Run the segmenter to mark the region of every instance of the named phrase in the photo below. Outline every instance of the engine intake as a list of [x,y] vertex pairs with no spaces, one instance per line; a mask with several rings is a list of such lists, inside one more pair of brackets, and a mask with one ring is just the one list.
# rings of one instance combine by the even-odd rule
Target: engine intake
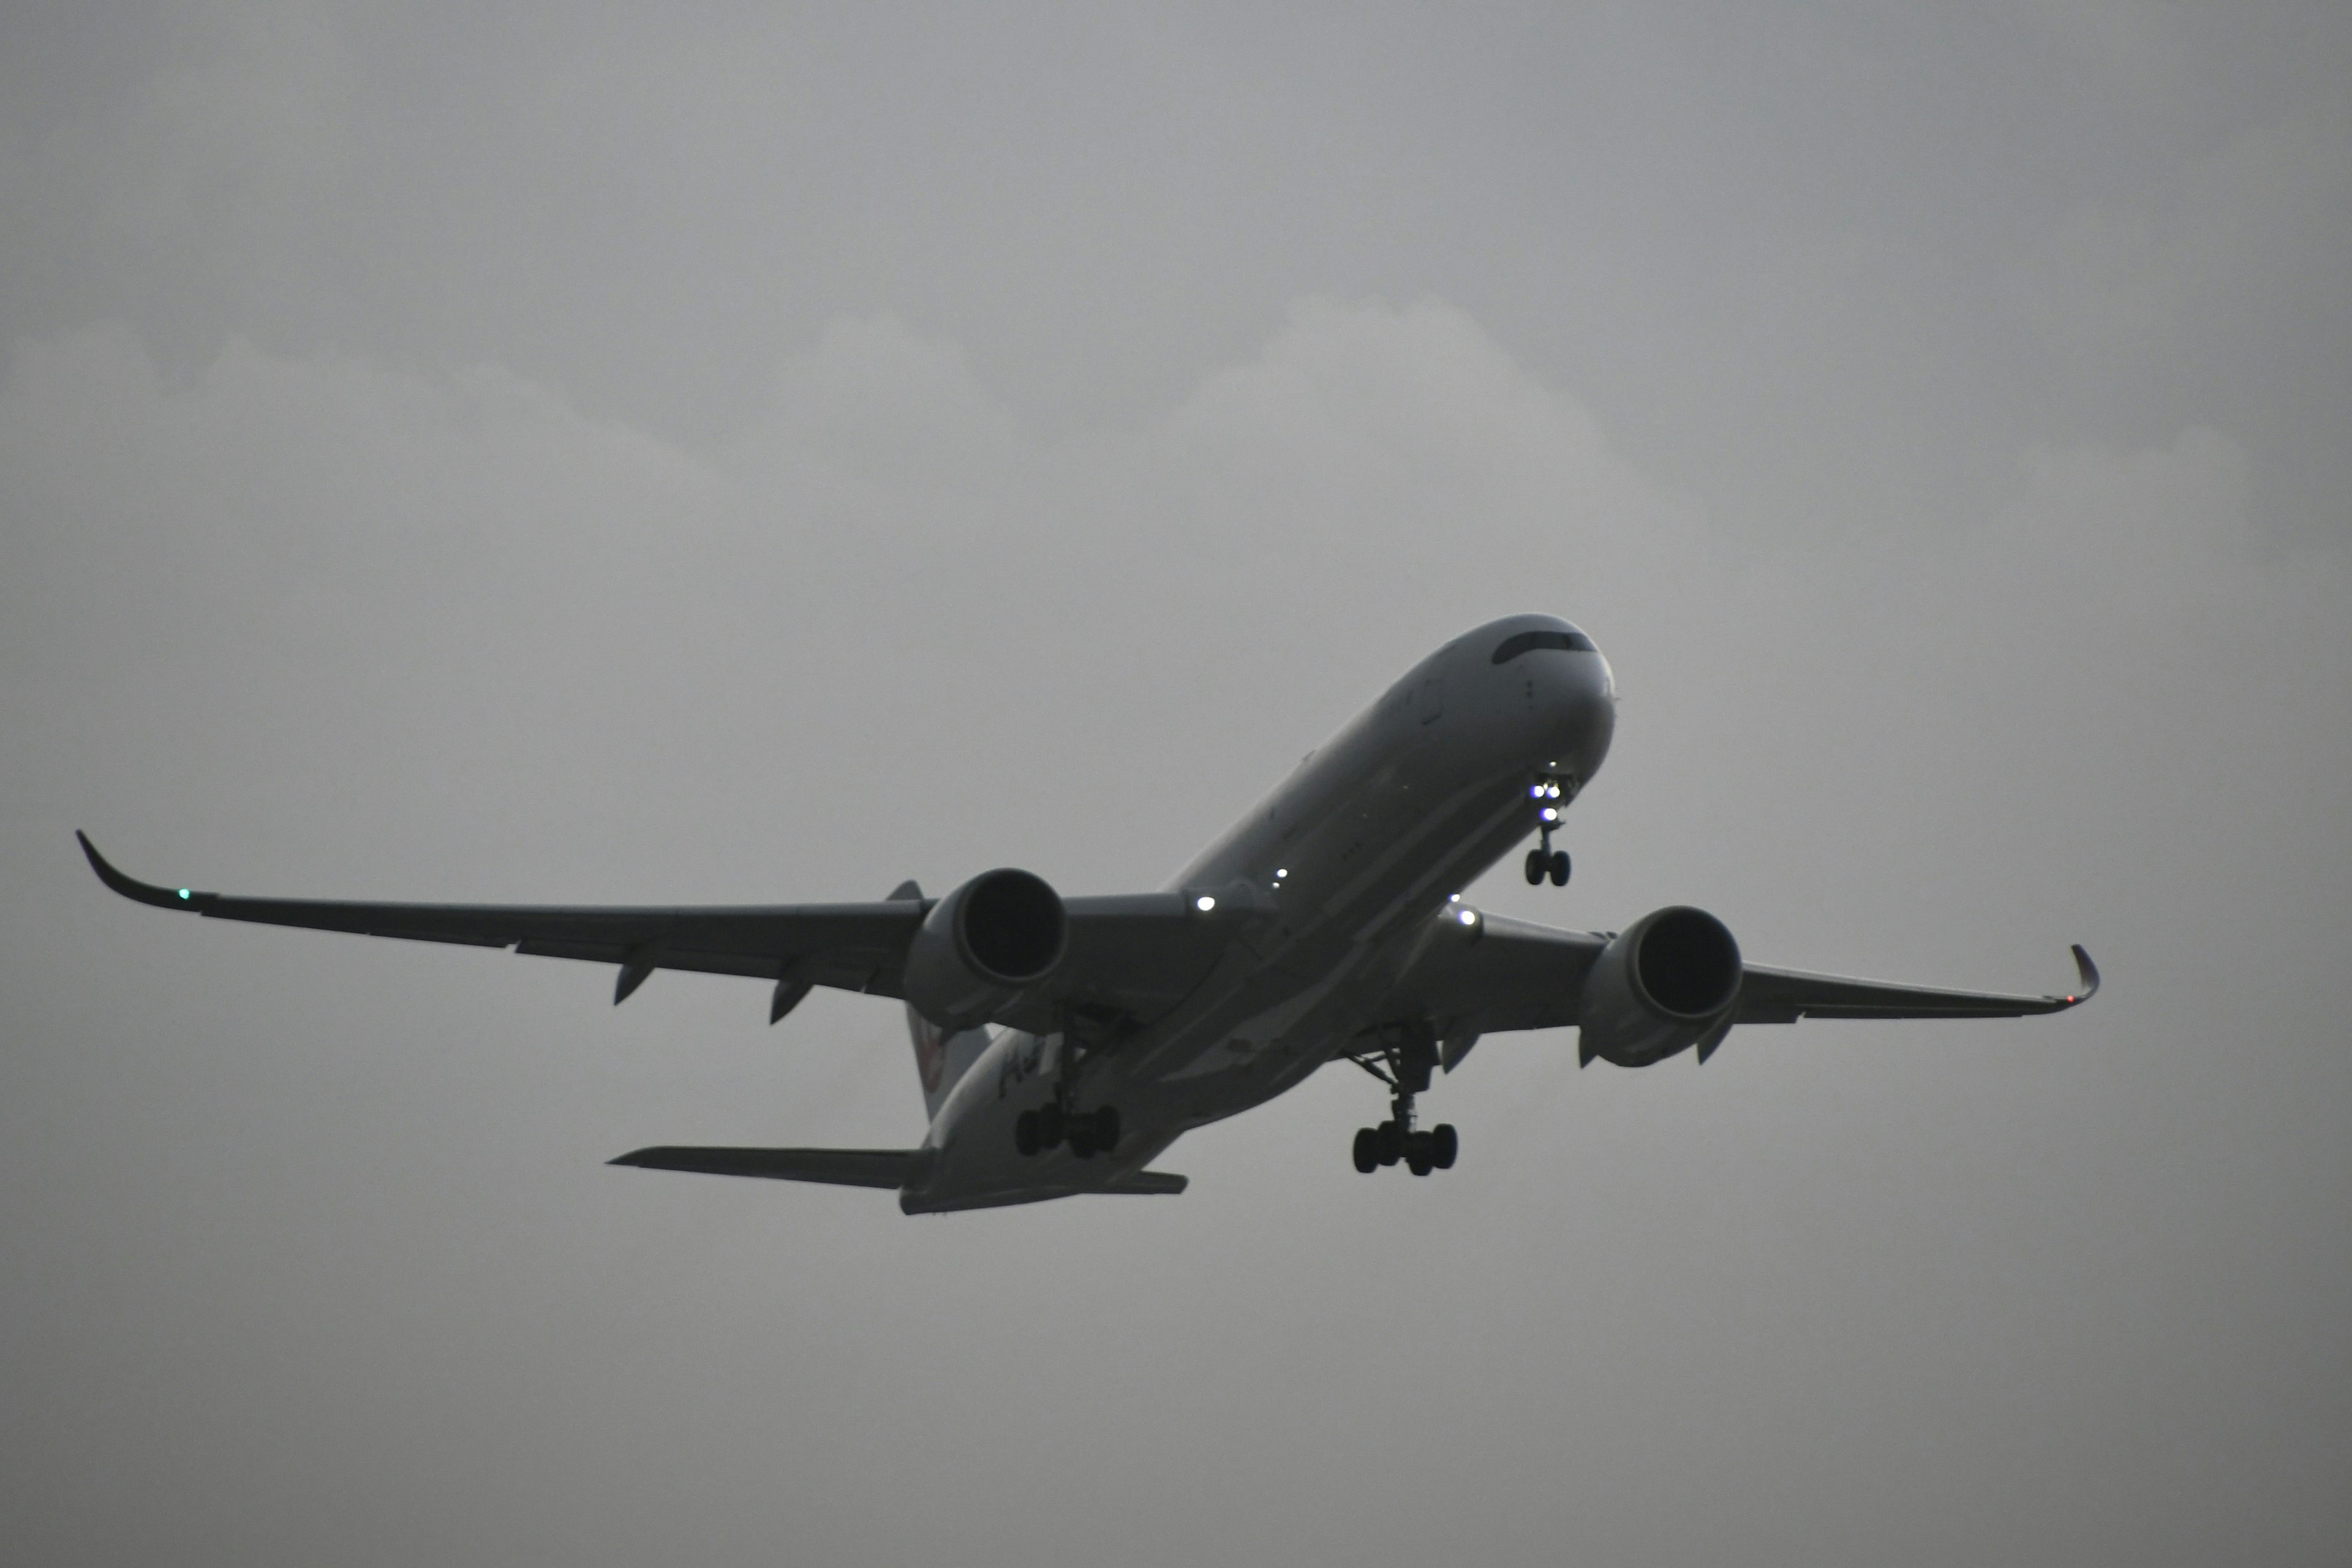
[[962,1028],[983,1023],[1019,994],[1048,978],[1062,960],[1067,943],[1067,923],[1061,899],[1045,880],[1025,871],[1005,868],[971,879],[934,906],[919,929],[906,957],[903,984],[905,997],[922,1016],[943,1027]]
[[1717,918],[1693,907],[1676,906],[1652,912],[1610,942],[1588,974],[1580,1005],[1580,1053],[1586,1062],[1598,1058],[1628,1067],[1645,1066],[1674,1055],[1727,1029],[1742,976],[1742,962],[1733,935]]

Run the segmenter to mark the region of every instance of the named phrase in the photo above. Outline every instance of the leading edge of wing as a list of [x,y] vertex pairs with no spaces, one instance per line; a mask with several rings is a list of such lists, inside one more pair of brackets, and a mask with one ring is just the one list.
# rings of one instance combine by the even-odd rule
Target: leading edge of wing
[[1793,1022],[1800,1017],[1868,1019],[2026,1016],[2063,1012],[2090,1000],[2101,985],[2101,975],[2084,946],[2074,944],[2071,949],[2078,973],[2078,991],[2066,994],[2027,995],[1974,992],[1903,984],[1747,965],[1742,980],[1736,1018],[1742,1023]]

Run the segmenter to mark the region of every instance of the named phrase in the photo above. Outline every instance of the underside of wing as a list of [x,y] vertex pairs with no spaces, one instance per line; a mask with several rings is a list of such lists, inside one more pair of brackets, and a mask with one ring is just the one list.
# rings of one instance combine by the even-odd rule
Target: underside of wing
[[[85,836],[77,834],[90,866],[108,889],[136,901],[220,919],[350,933],[506,949],[527,955],[567,958],[617,965],[614,1001],[625,999],[656,968],[730,974],[775,982],[772,1022],[817,985],[902,999],[907,952],[933,905],[909,882],[889,900],[863,903],[703,907],[441,904],[254,898],[149,884],[131,878],[105,859]],[[1047,1033],[1073,1008],[1146,1023],[1175,1005],[1210,972],[1231,932],[1226,921],[1202,920],[1179,894],[1167,893],[1065,900],[1068,946],[1050,981],[1008,1002],[991,1021]]]
[[1065,900],[1068,947],[1050,983],[999,1009],[992,1021],[1042,1034],[1058,1030],[1073,1009],[1130,1027],[1151,1022],[1174,1008],[1208,976],[1233,936],[1230,920],[1199,915],[1182,894],[1164,893],[1078,897]]
[[1431,1020],[1442,1034],[1471,1035],[1566,1026],[1576,1024],[1584,979],[1608,942],[1605,933],[1570,931],[1486,914],[1473,927],[1439,921],[1425,945],[1406,963],[1390,1002],[1395,1013]]
[[[1565,931],[1492,915],[1458,925],[1443,921],[1404,964],[1383,1010],[1392,1018],[1425,1022],[1440,1038],[1465,1039],[1485,1033],[1578,1026],[1588,981],[1613,933]],[[2071,994],[2042,995],[1988,993],[1904,984],[1742,963],[1727,1024],[1793,1023],[1800,1018],[1902,1019],[2012,1017],[2059,1012],[2087,1001],[2099,986],[2099,975],[2084,948],[2075,946],[2078,985]]]
[[776,906],[679,907],[429,904],[249,898],[147,884],[127,876],[105,859],[85,836],[78,836],[93,868],[109,888],[130,900],[215,918],[366,935],[511,949],[520,953],[604,962],[623,967],[621,996],[655,968],[665,968],[796,981],[895,994],[904,949],[922,918],[923,906],[914,901]]
[[2067,994],[2033,995],[1983,993],[1911,985],[1749,965],[1744,967],[1735,1019],[1742,1024],[1790,1023],[1803,1017],[1864,1019],[1981,1018],[2022,1016],[2059,1012],[2086,1002],[2100,985],[2100,975],[2084,946],[2071,949],[2077,967],[2078,988]]

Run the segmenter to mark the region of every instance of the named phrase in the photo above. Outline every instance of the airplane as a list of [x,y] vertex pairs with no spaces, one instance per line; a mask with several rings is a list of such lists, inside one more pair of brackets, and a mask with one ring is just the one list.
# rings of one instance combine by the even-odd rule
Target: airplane
[[2070,995],[2010,995],[1900,984],[1749,964],[1723,921],[1693,906],[1660,908],[1617,932],[1569,931],[1486,913],[1460,893],[1532,834],[1526,880],[1566,886],[1571,860],[1551,839],[1611,749],[1617,698],[1611,665],[1582,630],[1549,615],[1499,618],[1454,638],[1407,671],[1158,892],[1066,898],[1031,871],[992,869],[933,900],[910,880],[876,902],[686,908],[456,905],[246,898],[142,883],[118,870],[76,834],[104,885],[133,900],[215,918],[503,949],[617,965],[615,1005],[660,968],[746,976],[772,983],[772,1026],[819,985],[901,1000],[913,1042],[929,1130],[908,1149],[649,1147],[618,1156],[615,1165],[894,1190],[905,1214],[971,1210],[1084,1194],[1177,1194],[1189,1179],[1150,1165],[1185,1132],[1265,1103],[1332,1062],[1353,1063],[1387,1089],[1388,1119],[1356,1131],[1349,1154],[1365,1174],[1402,1163],[1417,1177],[1454,1166],[1461,1140],[1453,1125],[1421,1126],[1417,1101],[1487,1034],[1575,1026],[1580,1062],[1646,1068],[1686,1051],[1706,1063],[1736,1026],[1845,1019],[2010,1017],[2061,1012],[2090,999],[2100,977],[2084,947],[2073,947],[2080,984]]

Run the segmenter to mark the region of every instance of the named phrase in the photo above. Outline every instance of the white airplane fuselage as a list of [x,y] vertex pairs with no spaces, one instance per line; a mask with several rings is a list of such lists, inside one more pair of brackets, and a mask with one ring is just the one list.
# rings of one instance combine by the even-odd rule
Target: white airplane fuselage
[[[1539,809],[1564,807],[1605,760],[1613,731],[1615,693],[1608,662],[1564,620],[1520,615],[1472,630],[1423,660],[1341,730],[1176,878],[1171,889],[1241,913],[1217,966],[1178,1007],[1081,1068],[1085,1100],[1118,1106],[1123,1125],[1116,1153],[1080,1159],[1066,1146],[1024,1155],[1016,1148],[1015,1118],[1053,1100],[1063,1037],[999,1030],[940,1103],[900,1205],[908,1214],[991,1206],[1100,1191],[1144,1167],[1185,1131],[1235,1114],[1285,1091],[1346,1050],[1375,1022],[1389,983],[1422,943],[1473,937],[1479,916],[1451,899],[1538,829]],[[1574,637],[1582,648],[1538,646],[1496,662],[1508,640]],[[1558,801],[1531,798],[1530,784],[1549,778],[1564,786]]]

